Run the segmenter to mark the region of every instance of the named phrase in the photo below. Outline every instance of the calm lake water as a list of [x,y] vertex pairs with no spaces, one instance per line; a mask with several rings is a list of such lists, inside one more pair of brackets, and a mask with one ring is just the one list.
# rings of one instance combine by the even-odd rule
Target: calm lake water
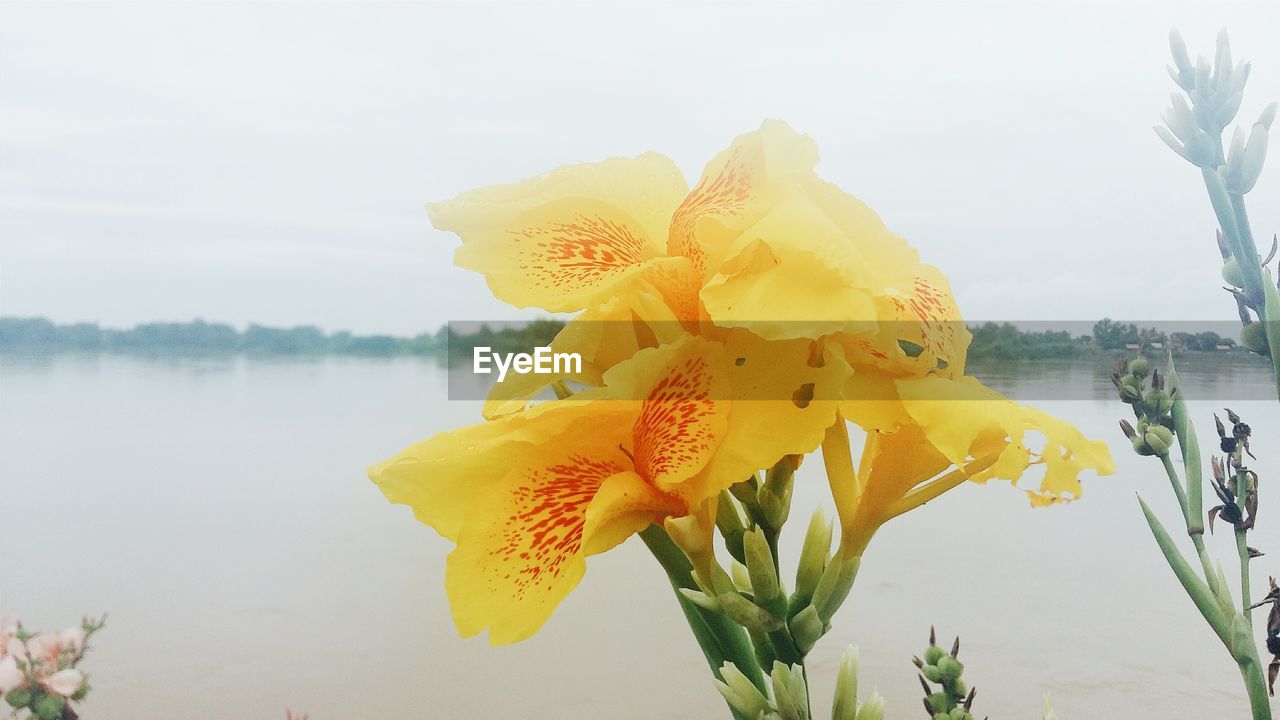
[[[315,720],[416,720],[424,718],[727,718],[661,572],[637,540],[591,561],[586,579],[538,636],[522,644],[494,649],[483,639],[460,640],[453,631],[442,584],[447,543],[379,495],[361,469],[417,439],[479,418],[477,403],[445,401],[445,372],[429,362],[413,360],[178,360],[67,356],[48,359],[0,358],[0,589],[4,611],[18,612],[32,627],[59,628],[86,612],[112,615],[87,664],[95,688],[84,713],[89,720],[281,720],[285,707],[308,711]],[[999,718],[1037,718],[1046,691],[1063,719],[1247,717],[1237,671],[1166,568],[1142,520],[1134,495],[1141,492],[1173,527],[1176,509],[1159,464],[1131,453],[1115,425],[1124,412],[1103,373],[1086,363],[1048,362],[974,368],[999,389],[1027,398],[1111,443],[1121,471],[1088,481],[1082,502],[1038,511],[1005,485],[966,486],[888,525],[872,543],[852,597],[811,658],[817,716],[828,712],[834,668],[846,643],[862,648],[862,685],[886,694],[892,719],[919,716],[920,694],[909,657],[923,649],[930,624],[963,638],[967,679],[979,689],[977,710]],[[1280,435],[1280,408],[1263,365],[1215,360],[1188,363],[1184,378],[1205,443],[1213,432],[1211,412],[1229,403],[1265,438]],[[1255,595],[1280,568],[1280,511],[1266,492],[1254,545],[1275,553],[1254,562]],[[802,469],[793,516],[803,520],[817,504],[829,505],[816,456]],[[1255,442],[1263,485],[1280,466],[1280,449]],[[1236,571],[1230,537],[1209,538],[1231,575]],[[795,528],[787,552],[798,552]]]

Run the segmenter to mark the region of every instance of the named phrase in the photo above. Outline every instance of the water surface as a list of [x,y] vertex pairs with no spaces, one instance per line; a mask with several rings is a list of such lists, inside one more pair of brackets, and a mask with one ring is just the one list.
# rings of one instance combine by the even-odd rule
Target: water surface
[[[660,571],[638,540],[590,561],[587,577],[538,636],[522,644],[494,649],[482,638],[459,639],[452,628],[441,579],[449,544],[381,497],[361,469],[415,440],[478,418],[477,403],[445,401],[445,371],[419,359],[181,360],[63,356],[43,359],[0,358],[0,585],[4,607],[39,627],[58,627],[86,612],[110,611],[111,621],[87,664],[95,690],[85,708],[88,719],[207,720],[282,718],[284,707],[309,711],[315,720],[411,720],[439,718],[727,718]],[[1038,511],[1005,484],[964,487],[888,525],[873,542],[850,600],[810,660],[818,717],[827,712],[836,661],[846,643],[863,648],[863,686],[880,688],[895,719],[921,713],[911,656],[922,650],[930,624],[963,636],[967,678],[980,689],[978,709],[995,717],[1035,717],[1047,691],[1062,718],[1246,717],[1237,672],[1166,568],[1141,518],[1134,495],[1141,492],[1173,527],[1176,509],[1158,463],[1130,453],[1114,422],[1126,413],[1095,366],[1077,362],[975,365],[993,385],[1037,403],[1112,443],[1121,472],[1088,482],[1083,501]],[[1207,445],[1215,409],[1230,403],[1264,437],[1280,434],[1280,415],[1268,373],[1259,364],[1229,364],[1183,377]],[[1267,486],[1280,452],[1258,441],[1264,510],[1253,543],[1280,558],[1280,523],[1271,523]],[[800,526],[815,505],[829,505],[816,456],[802,469],[794,512]],[[1270,555],[1254,562],[1256,593],[1279,567]],[[1209,539],[1234,575],[1230,537]],[[797,526],[785,549],[796,554]]]

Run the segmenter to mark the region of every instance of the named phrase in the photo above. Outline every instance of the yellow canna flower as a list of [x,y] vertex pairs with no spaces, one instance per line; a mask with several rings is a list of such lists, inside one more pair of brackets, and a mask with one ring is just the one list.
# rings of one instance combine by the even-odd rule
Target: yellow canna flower
[[[888,230],[870,207],[816,177],[817,150],[814,142],[779,121],[766,121],[758,131],[742,135],[709,163],[691,191],[671,161],[655,153],[567,167],[521,183],[478,190],[428,208],[435,226],[457,233],[464,240],[455,257],[457,264],[483,273],[496,296],[517,306],[580,313],[556,344],[556,351],[581,353],[585,363],[581,375],[566,378],[595,386],[603,372],[638,349],[654,346],[684,332],[715,335],[718,329],[745,328],[766,339],[814,339],[836,332],[860,337],[889,358],[904,357],[891,333],[898,320],[911,318],[911,305],[921,299],[920,281],[940,274],[920,264],[914,248]],[[494,388],[486,417],[517,411],[557,377],[511,377]],[[872,335],[881,319],[892,321],[881,337]]]
[[867,437],[856,474],[849,459],[848,435],[843,419],[829,430],[822,449],[843,529],[842,546],[859,555],[877,529],[885,522],[928,501],[968,480],[981,483],[994,478],[1017,482],[1033,464],[1046,466],[1038,487],[1022,487],[1035,507],[1076,499],[1082,494],[1078,475],[1088,468],[1104,476],[1115,471],[1106,443],[1086,439],[1075,427],[1038,410],[1012,402],[973,379],[933,377],[897,379],[859,374],[845,388],[857,388],[858,399],[843,402],[840,414],[866,430]]
[[[603,374],[604,387],[435,437],[368,471],[390,501],[409,505],[419,519],[456,543],[447,565],[446,586],[458,631],[467,636],[488,629],[493,644],[518,641],[535,633],[584,574],[586,556],[605,551],[652,523],[702,510],[720,491],[788,455],[815,450],[836,415],[836,402],[809,400],[815,393],[835,397],[851,372],[836,349],[814,366],[802,361],[812,352],[809,342],[770,343],[737,331],[722,344],[691,336],[661,347],[643,350]],[[773,360],[782,357],[800,365],[802,372],[781,374]],[[752,401],[763,396],[786,399]]]

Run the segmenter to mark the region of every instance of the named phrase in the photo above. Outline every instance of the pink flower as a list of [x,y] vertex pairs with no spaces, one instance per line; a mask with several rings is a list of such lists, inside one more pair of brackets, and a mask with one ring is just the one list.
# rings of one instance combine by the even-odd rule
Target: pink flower
[[82,672],[73,668],[69,668],[57,672],[42,680],[42,684],[49,692],[66,697],[74,695],[81,687],[85,679]]
[[86,634],[81,626],[74,626],[63,630],[58,635],[58,643],[60,650],[69,650],[74,653],[79,653],[83,648],[86,641]]
[[25,677],[22,671],[18,668],[16,659],[11,656],[6,656],[0,659],[0,694],[15,689],[22,687],[25,683]]

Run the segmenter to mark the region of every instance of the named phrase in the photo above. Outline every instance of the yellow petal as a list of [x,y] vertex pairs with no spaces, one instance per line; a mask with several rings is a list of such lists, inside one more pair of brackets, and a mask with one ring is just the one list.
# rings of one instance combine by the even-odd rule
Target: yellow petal
[[758,131],[742,135],[708,164],[699,182],[682,202],[671,220],[667,247],[669,255],[689,257],[700,276],[706,277],[715,272],[730,243],[769,209],[780,189],[797,176],[811,173],[818,158],[816,145],[809,137],[797,133],[780,120],[765,121]]
[[821,443],[826,430],[834,421],[842,388],[852,372],[837,347],[823,348],[808,340],[766,341],[747,331],[735,330],[724,340],[732,405],[724,438],[708,472],[696,484],[698,496],[709,497],[746,478],[757,470],[770,467],[786,456],[811,452]]
[[455,551],[447,558],[446,587],[457,628],[464,637],[488,630],[491,643],[500,644],[523,640],[537,631],[550,616],[556,605],[576,586],[584,572],[583,535],[588,508],[603,483],[613,475],[627,472],[625,457],[600,460],[572,454],[558,462],[522,467],[508,473],[499,484],[477,497],[469,511]]
[[975,379],[924,378],[898,381],[897,386],[908,413],[924,431],[930,443],[952,462],[960,466],[968,459],[995,452],[1000,456],[990,469],[976,475],[973,479],[1001,478],[1017,482],[1030,465],[1044,463],[1049,466],[1049,472],[1034,492],[1062,500],[1077,498],[1081,494],[1077,476],[1083,469],[1092,469],[1103,475],[1113,472],[1114,466],[1104,442],[1088,440],[1073,426],[1033,408],[1017,404],[987,388]]
[[699,473],[713,456],[723,437],[729,411],[729,393],[724,350],[720,345],[688,335],[678,343],[640,352],[631,360],[605,374],[606,383],[615,396],[643,398],[641,412],[632,429],[632,451],[637,472],[660,489],[670,489]]
[[535,306],[551,311],[577,311],[608,298],[614,289],[633,279],[648,261],[664,253],[667,226],[672,213],[686,193],[686,183],[671,160],[651,152],[635,158],[613,158],[597,164],[570,166],[518,184],[480,189],[428,208],[435,227],[457,233],[464,242],[455,255],[456,264],[483,273],[496,296],[519,307]]
[[368,475],[391,502],[410,506],[418,520],[432,527],[444,536],[456,541],[472,503],[477,496],[501,481],[514,465],[526,463],[546,444],[586,436],[598,438],[607,447],[613,447],[626,436],[620,431],[608,436],[607,430],[628,425],[633,413],[621,405],[575,401],[544,403],[520,414],[443,433],[411,446],[395,457],[368,468]]

